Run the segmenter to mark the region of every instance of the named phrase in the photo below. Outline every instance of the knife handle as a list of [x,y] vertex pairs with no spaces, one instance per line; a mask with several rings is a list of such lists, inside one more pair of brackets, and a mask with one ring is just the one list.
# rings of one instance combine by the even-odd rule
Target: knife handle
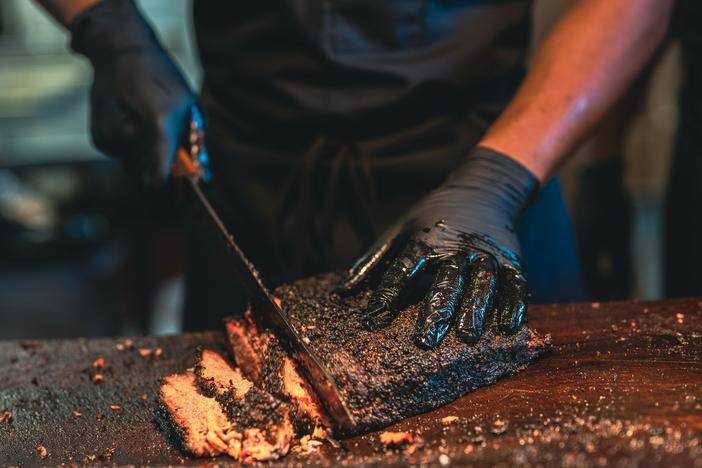
[[194,179],[195,181],[199,181],[203,176],[203,170],[198,160],[193,159],[186,149],[181,147],[178,151],[177,156],[177,160],[172,169],[172,175],[175,177],[186,177]]

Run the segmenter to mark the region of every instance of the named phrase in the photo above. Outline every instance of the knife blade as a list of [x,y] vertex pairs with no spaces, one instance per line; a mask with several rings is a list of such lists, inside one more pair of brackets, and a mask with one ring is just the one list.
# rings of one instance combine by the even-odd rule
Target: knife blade
[[232,264],[238,279],[250,298],[255,311],[280,340],[286,350],[294,360],[317,394],[333,422],[336,433],[341,435],[353,433],[356,427],[356,421],[341,396],[333,378],[325,365],[304,342],[270,291],[263,282],[256,268],[247,258],[201,188],[200,181],[205,175],[206,151],[204,143],[204,130],[198,108],[193,108],[191,112],[191,122],[188,149],[180,148],[178,155],[178,159],[194,193],[215,226],[222,236],[232,256]]

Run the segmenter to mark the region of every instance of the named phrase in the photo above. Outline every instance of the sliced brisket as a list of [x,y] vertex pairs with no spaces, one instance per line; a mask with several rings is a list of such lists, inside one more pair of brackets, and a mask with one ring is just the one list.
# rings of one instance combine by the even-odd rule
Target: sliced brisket
[[325,432],[321,429],[331,427],[324,410],[310,385],[300,376],[293,361],[286,353],[273,333],[261,327],[254,321],[250,309],[245,312],[244,318],[229,319],[224,325],[237,362],[246,377],[251,379],[254,383],[277,397],[291,404],[292,416],[298,432],[308,434],[320,434]]
[[244,376],[258,386],[262,386],[262,373],[263,363],[262,358],[256,351],[253,346],[253,338],[250,332],[252,325],[250,325],[250,310],[247,309],[243,317],[231,318],[225,322],[225,329],[231,348],[237,352],[234,356],[237,365],[241,370]]
[[169,423],[185,451],[197,457],[216,456],[225,453],[234,458],[238,458],[240,454],[242,445],[242,434],[234,430],[226,415],[217,401],[202,394],[197,387],[195,375],[191,372],[166,376],[160,389],[160,398],[162,406],[161,413]]
[[[363,291],[352,297],[342,298],[331,292],[340,277],[336,274],[328,274],[299,281],[276,290],[293,324],[303,335],[319,359],[325,362],[358,424],[358,433],[386,426],[412,415],[438,408],[479,387],[495,382],[498,378],[513,373],[539,357],[550,347],[548,341],[526,327],[509,337],[486,333],[475,345],[466,345],[451,331],[439,347],[430,351],[419,350],[412,341],[412,333],[420,304],[409,305],[389,327],[378,332],[367,331],[360,325],[359,314],[367,303],[370,291]],[[309,411],[308,401],[320,415],[319,405],[309,386],[300,376],[273,334],[257,327],[249,312],[244,319],[228,320],[226,327],[235,356],[245,375],[278,397],[292,401],[300,411]]]
[[273,460],[285,455],[289,451],[294,435],[288,406],[265,392],[254,387],[252,383],[243,377],[240,370],[232,367],[220,354],[210,350],[198,351],[198,362],[194,372],[190,371],[165,377],[160,390],[161,414],[176,435],[185,451],[197,457],[214,456],[225,454],[239,461],[248,462]]
[[255,460],[279,458],[287,453],[295,434],[290,417],[289,406],[266,392],[254,386],[252,382],[244,377],[240,369],[231,367],[225,358],[215,351],[205,349],[197,352],[198,359],[195,370],[199,387],[204,394],[215,398],[225,410],[228,417],[236,429],[248,435],[244,448],[245,455],[255,449]]

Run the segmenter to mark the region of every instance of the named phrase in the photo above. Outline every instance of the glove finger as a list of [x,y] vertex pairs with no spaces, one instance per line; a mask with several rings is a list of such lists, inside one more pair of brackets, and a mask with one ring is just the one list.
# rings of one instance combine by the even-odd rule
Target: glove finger
[[496,262],[492,256],[484,253],[479,253],[471,256],[470,272],[465,293],[463,297],[457,319],[456,330],[459,337],[466,343],[475,343],[482,335],[486,323],[489,323],[497,283],[498,271]]
[[176,146],[172,149],[161,148],[165,133],[161,124],[157,123],[150,123],[150,119],[136,111],[128,102],[118,98],[106,98],[104,90],[94,87],[91,109],[91,134],[95,147],[109,156],[120,160],[129,174],[140,179],[143,185],[150,188],[159,187],[164,182],[161,173],[161,166],[157,154],[170,152],[175,155]]
[[395,307],[397,300],[410,280],[423,268],[427,261],[427,247],[412,240],[384,274],[377,289],[371,296],[367,307],[362,317],[363,326],[371,330],[378,330],[388,325],[396,316],[399,311]]
[[526,278],[520,271],[510,266],[504,266],[500,269],[499,278],[499,291],[493,324],[499,332],[510,334],[515,333],[526,320],[527,308],[527,299],[528,291]]
[[354,264],[347,272],[340,282],[335,291],[340,294],[350,294],[357,290],[378,268],[379,265],[396,253],[400,244],[399,228],[395,227],[378,239]]
[[464,288],[465,276],[468,266],[467,256],[463,254],[457,254],[441,264],[433,283],[428,293],[424,304],[418,318],[415,333],[415,342],[419,348],[430,349],[438,345],[448,330]]

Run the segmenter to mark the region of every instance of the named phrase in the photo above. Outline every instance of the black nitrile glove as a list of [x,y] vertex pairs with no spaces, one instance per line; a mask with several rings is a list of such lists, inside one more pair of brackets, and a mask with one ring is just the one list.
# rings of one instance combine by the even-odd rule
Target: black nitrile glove
[[94,79],[91,92],[91,132],[94,145],[107,155],[123,162],[128,171],[141,179],[146,186],[159,187],[168,178],[181,137],[188,127],[189,110],[195,99],[180,71],[159,43],[152,29],[141,16],[131,0],[104,0],[77,17],[70,27],[72,48],[89,59],[94,69]]
[[340,293],[351,293],[374,272],[391,262],[370,300],[362,319],[368,329],[378,329],[386,326],[398,315],[397,301],[420,271],[430,270],[435,275],[417,323],[415,341],[423,349],[433,348],[443,339],[456,315],[458,336],[470,344],[479,338],[486,327],[491,326],[502,332],[513,334],[526,319],[527,284],[522,269],[519,245],[514,226],[519,216],[537,190],[538,182],[530,172],[515,160],[485,148],[475,148],[462,165],[453,172],[447,181],[420,201],[398,223],[382,236],[350,270],[340,286]]

